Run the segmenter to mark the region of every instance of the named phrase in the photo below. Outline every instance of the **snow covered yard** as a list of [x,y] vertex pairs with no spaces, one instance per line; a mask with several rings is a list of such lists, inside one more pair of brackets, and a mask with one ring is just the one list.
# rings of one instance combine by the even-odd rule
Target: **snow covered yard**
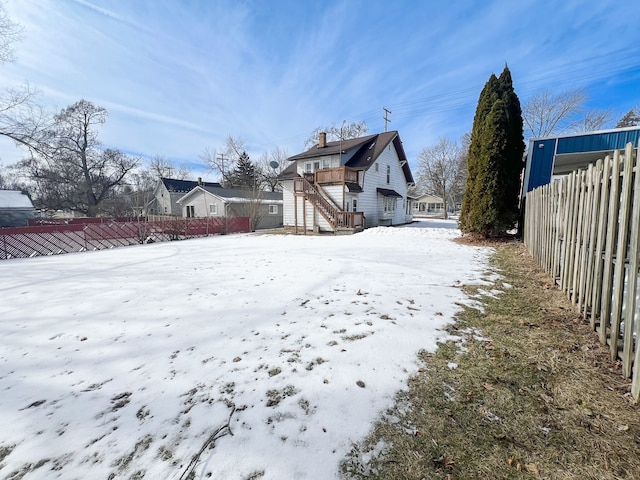
[[405,228],[376,228],[351,236],[233,235],[78,254],[0,262],[0,477],[34,479],[179,479],[192,458],[215,430],[226,423],[235,405],[230,424],[231,432],[202,453],[193,478],[246,479],[338,479],[340,463],[354,442],[361,440],[417,367],[415,354],[421,349],[432,350],[461,303],[469,301],[457,286],[481,283],[491,249],[466,246],[450,241],[460,234],[451,222],[419,222]]

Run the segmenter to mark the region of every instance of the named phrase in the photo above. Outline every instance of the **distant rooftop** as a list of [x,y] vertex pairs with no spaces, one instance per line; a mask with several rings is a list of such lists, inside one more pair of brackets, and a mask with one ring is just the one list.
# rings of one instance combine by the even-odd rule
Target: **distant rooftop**
[[161,180],[169,192],[186,193],[190,191],[197,186],[216,187],[220,188],[221,184],[217,182],[206,182],[200,181],[182,180],[166,178],[162,177]]

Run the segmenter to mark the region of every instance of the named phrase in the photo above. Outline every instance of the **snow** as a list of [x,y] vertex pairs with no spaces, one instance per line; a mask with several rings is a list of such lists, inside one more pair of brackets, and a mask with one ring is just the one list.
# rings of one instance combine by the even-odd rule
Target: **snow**
[[33,209],[33,205],[29,197],[20,191],[14,190],[0,190],[0,208],[3,209]]
[[484,283],[491,250],[452,242],[459,234],[454,222],[424,220],[405,228],[373,228],[352,236],[232,235],[58,256],[11,260],[0,262],[0,473],[3,478],[26,470],[25,479],[146,478],[178,479],[209,436],[226,423],[234,405],[229,434],[218,439],[213,449],[205,448],[195,470],[196,478],[326,479],[339,478],[339,465],[353,445],[364,438],[382,412],[393,404],[396,393],[407,388],[408,377],[417,371],[417,351],[434,351],[461,304],[470,302],[458,286]]

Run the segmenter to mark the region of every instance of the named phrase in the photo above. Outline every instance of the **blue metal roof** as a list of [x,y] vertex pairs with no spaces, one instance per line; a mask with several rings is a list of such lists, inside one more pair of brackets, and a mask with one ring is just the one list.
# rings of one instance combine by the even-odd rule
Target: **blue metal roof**
[[535,139],[530,140],[530,147],[527,157],[525,176],[526,183],[523,187],[523,195],[539,186],[548,184],[553,174],[564,174],[571,170],[585,167],[596,159],[601,158],[613,150],[624,149],[627,143],[631,142],[636,146],[640,146],[640,126],[621,129],[616,129]]
[[640,130],[635,130],[613,131],[558,138],[558,145],[556,154],[607,151],[617,149],[624,149],[627,143],[632,142],[636,147],[640,138]]

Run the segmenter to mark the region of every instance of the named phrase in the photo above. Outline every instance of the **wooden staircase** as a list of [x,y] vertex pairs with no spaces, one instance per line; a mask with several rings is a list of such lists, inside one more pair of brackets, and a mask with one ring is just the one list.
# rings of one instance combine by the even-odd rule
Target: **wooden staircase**
[[360,231],[364,228],[364,217],[362,212],[348,212],[341,209],[337,206],[333,200],[327,199],[328,196],[323,195],[319,186],[312,183],[303,177],[294,179],[294,195],[303,197],[313,205],[314,209],[320,213],[330,225],[335,233],[353,233]]

